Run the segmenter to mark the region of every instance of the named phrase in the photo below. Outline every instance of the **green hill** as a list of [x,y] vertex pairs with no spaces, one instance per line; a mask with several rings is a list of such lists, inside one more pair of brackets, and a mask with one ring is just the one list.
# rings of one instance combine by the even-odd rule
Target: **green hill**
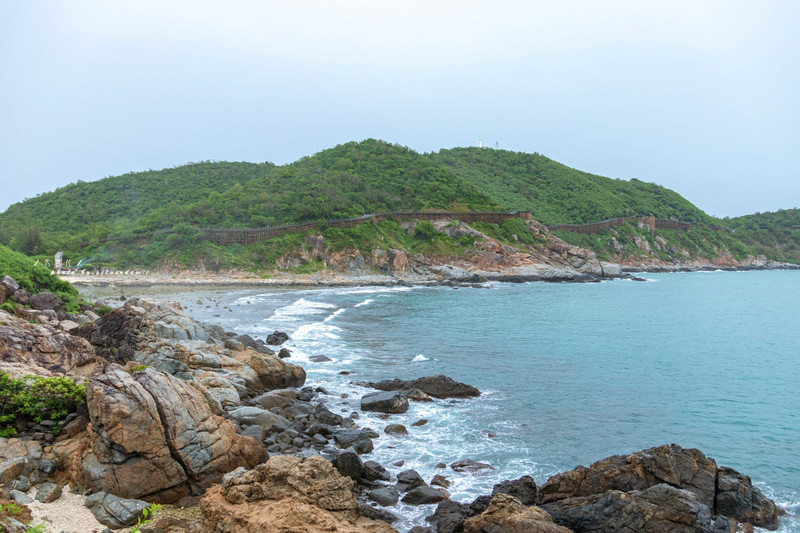
[[473,147],[444,150],[427,155],[430,159],[487,194],[507,209],[532,211],[534,218],[548,225],[586,223],[630,215],[654,215],[658,218],[710,222],[710,217],[677,193],[662,186],[637,180],[628,181],[603,177],[570,168],[539,154],[531,154]]
[[[712,218],[672,190],[650,183],[612,179],[575,170],[540,155],[479,148],[457,148],[425,154],[379,140],[370,139],[340,145],[286,165],[214,162],[196,163],[169,169],[128,174],[91,182],[75,183],[11,206],[0,218],[0,242],[29,255],[46,256],[63,249],[74,262],[88,258],[116,268],[163,265],[268,269],[280,254],[303,243],[295,236],[283,236],[263,245],[223,247],[212,244],[198,228],[243,228],[350,217],[379,212],[448,210],[457,211],[531,210],[533,218],[546,224],[583,223],[630,215],[654,215],[658,218],[701,222],[692,232],[659,231],[666,243],[660,243],[654,259],[673,260],[678,249],[709,259],[728,250],[736,259],[763,253],[772,259],[800,261],[800,217],[797,210],[720,221]],[[563,232],[558,235],[573,244],[590,247],[606,258],[642,257],[633,242],[634,235],[653,240],[648,231],[634,225],[625,230],[612,229],[596,237]],[[725,226],[731,231],[717,232],[705,225]],[[384,243],[388,235],[378,232],[372,237]],[[357,230],[346,239],[358,239]]]

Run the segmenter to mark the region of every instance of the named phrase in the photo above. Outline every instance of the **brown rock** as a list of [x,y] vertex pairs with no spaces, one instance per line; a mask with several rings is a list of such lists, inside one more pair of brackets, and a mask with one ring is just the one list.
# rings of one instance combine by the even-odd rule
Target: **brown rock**
[[205,530],[223,533],[244,533],[270,531],[293,533],[307,532],[312,533],[333,531],[347,533],[365,532],[386,533],[397,531],[384,522],[366,519],[360,515],[358,505],[352,492],[353,481],[339,474],[329,462],[319,457],[312,457],[305,460],[287,456],[276,456],[252,470],[238,469],[224,477],[221,485],[210,489],[201,501]]
[[527,507],[511,496],[504,494],[498,494],[493,497],[487,510],[478,516],[465,520],[463,527],[464,533],[492,533],[496,532],[509,533],[571,533],[572,530],[554,523],[551,515],[539,507]]
[[0,310],[0,369],[14,378],[27,374],[32,374],[48,377],[56,375],[83,376],[90,374],[96,365],[95,349],[85,340],[47,325],[31,323]]
[[696,494],[701,502],[713,509],[716,482],[717,466],[714,460],[706,457],[699,449],[688,449],[672,444],[644,450],[625,456],[611,456],[593,464],[588,468],[581,466],[569,471],[551,477],[540,490],[542,502],[550,502],[572,497],[598,494],[611,490],[629,491],[642,490],[661,483],[666,483],[679,488],[686,489]]
[[92,425],[89,447],[85,450],[81,465],[84,476],[94,489],[111,493],[124,498],[141,498],[169,502],[186,495],[189,483],[205,485],[237,466],[255,464],[264,457],[264,450],[253,438],[237,436],[233,424],[212,414],[202,394],[186,382],[152,369],[137,372],[132,376],[119,366],[111,365],[91,378],[87,386],[87,404]]

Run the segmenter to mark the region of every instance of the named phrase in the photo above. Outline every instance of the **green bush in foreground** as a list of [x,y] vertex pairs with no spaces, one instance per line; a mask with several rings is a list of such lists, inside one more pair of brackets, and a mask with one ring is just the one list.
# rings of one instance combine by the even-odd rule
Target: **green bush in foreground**
[[75,410],[85,402],[85,387],[83,383],[77,384],[69,377],[56,377],[24,376],[18,379],[12,378],[0,370],[0,437],[13,436],[17,431],[11,426],[19,418],[28,418],[38,423],[44,420],[60,420]]

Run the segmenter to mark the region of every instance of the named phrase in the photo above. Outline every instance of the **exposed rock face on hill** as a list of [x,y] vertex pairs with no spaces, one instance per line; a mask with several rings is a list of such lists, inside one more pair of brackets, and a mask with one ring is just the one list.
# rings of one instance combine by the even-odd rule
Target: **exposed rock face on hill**
[[95,350],[86,340],[69,334],[49,325],[32,323],[27,320],[16,317],[4,311],[0,311],[0,369],[15,378],[27,374],[40,375],[45,377],[58,375],[87,376],[94,368],[96,363]]
[[204,517],[204,530],[222,533],[260,533],[264,531],[301,532],[388,533],[397,531],[386,523],[361,517],[352,490],[353,482],[350,478],[342,476],[328,461],[318,456],[303,460],[285,456],[276,456],[252,470],[238,469],[225,476],[221,485],[210,489],[201,501]]
[[[295,268],[312,261],[318,261],[328,270],[353,275],[380,273],[420,282],[452,281],[457,282],[504,281],[592,281],[602,277],[620,277],[622,268],[616,264],[599,261],[594,252],[570,245],[550,234],[546,227],[535,221],[526,221],[527,229],[539,239],[539,244],[512,246],[498,241],[458,220],[441,220],[433,223],[434,229],[453,239],[467,237],[475,243],[465,246],[463,252],[449,258],[429,257],[403,250],[374,248],[369,254],[350,248],[342,250],[327,245],[322,235],[310,235],[306,237],[306,245],[283,256],[276,261],[276,267],[283,269]],[[407,222],[400,225],[412,233],[418,222]]]
[[213,414],[201,393],[189,383],[152,369],[129,373],[124,368],[112,364],[91,377],[87,385],[87,400],[92,430],[85,442],[77,445],[73,442],[63,446],[56,445],[55,450],[64,465],[68,465],[71,477],[92,487],[125,498],[142,498],[170,502],[190,493],[192,484],[208,484],[210,480],[241,465],[252,466],[265,457],[263,447],[252,438],[238,436],[232,423]]

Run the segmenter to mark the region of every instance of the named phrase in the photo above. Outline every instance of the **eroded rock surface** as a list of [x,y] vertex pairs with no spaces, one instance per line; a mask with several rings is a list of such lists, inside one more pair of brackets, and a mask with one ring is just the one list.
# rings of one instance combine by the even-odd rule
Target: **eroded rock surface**
[[462,398],[480,396],[480,391],[476,388],[466,384],[460,383],[444,375],[437,375],[435,376],[423,377],[413,380],[407,380],[395,379],[363,384],[366,386],[386,391],[409,391],[417,389],[435,398]]
[[224,477],[221,485],[212,487],[201,500],[206,530],[222,533],[260,533],[264,531],[299,532],[317,533],[334,531],[345,533],[369,532],[376,533],[388,533],[397,531],[384,522],[369,519],[360,515],[359,507],[352,493],[353,481],[339,474],[331,463],[320,457],[312,457],[304,460],[286,456],[275,456],[251,470],[240,468]]
[[263,447],[253,439],[237,435],[233,424],[213,414],[199,391],[190,384],[166,374],[151,369],[130,373],[118,365],[111,365],[92,376],[87,385],[87,404],[92,425],[87,444],[83,446],[67,443],[54,449],[64,463],[70,465],[71,475],[79,480],[84,480],[97,491],[104,491],[125,498],[142,498],[170,502],[190,493],[194,483],[207,483],[214,478],[241,465],[253,466],[265,457]]
[[96,358],[94,347],[84,339],[59,330],[55,327],[43,324],[32,323],[12,315],[4,311],[0,311],[0,370],[5,372],[13,378],[18,378],[26,374],[30,374],[48,377],[64,375],[75,376],[87,376],[95,368]]
[[465,520],[463,526],[464,533],[487,533],[492,532],[515,533],[571,533],[572,530],[554,523],[551,515],[539,507],[527,507],[514,497],[502,493],[494,496],[491,501],[488,508],[482,514]]

